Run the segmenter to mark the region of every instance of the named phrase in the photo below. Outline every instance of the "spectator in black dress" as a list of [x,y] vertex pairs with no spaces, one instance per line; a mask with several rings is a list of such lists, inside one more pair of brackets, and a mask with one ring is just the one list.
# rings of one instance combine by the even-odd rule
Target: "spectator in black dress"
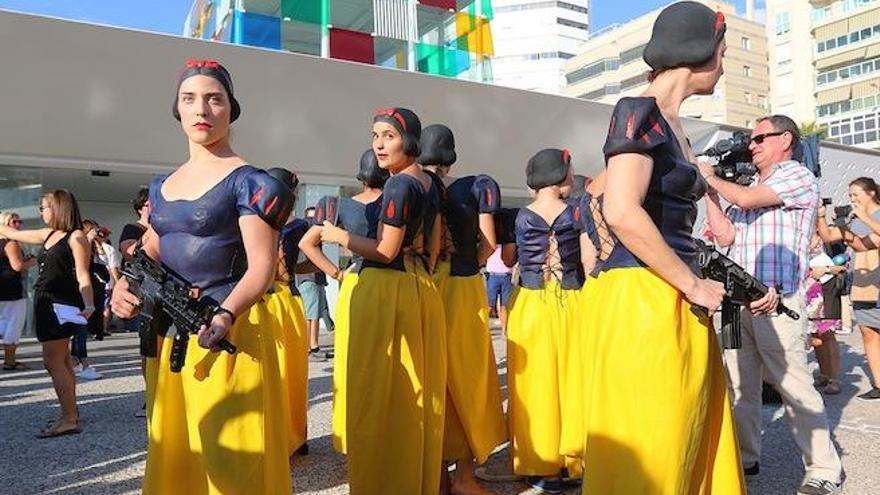
[[70,354],[69,339],[84,327],[95,309],[89,271],[91,253],[88,240],[83,232],[79,209],[74,195],[65,190],[56,190],[43,195],[39,209],[46,228],[20,231],[0,224],[0,235],[22,243],[42,245],[42,249],[38,257],[39,276],[34,288],[34,319],[37,338],[42,344],[43,362],[52,379],[54,388],[60,402],[61,416],[38,433],[37,438],[47,438],[81,432],[76,402],[75,381]]

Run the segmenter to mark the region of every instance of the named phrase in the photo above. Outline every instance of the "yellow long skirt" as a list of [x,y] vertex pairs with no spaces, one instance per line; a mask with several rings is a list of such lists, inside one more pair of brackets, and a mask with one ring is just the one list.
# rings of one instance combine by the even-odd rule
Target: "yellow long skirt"
[[745,494],[743,476],[736,435],[720,351],[713,330],[691,312],[691,306],[676,289],[646,268],[618,268],[601,274],[590,293],[591,303],[586,317],[588,331],[584,340],[586,426],[584,494],[675,494]]
[[275,334],[282,381],[284,383],[283,392],[286,415],[289,419],[287,423],[288,429],[289,454],[291,455],[307,441],[308,383],[308,353],[309,349],[308,334],[303,304],[301,297],[293,294],[288,285],[280,283],[275,286],[275,292],[266,296],[266,303],[271,314],[281,322],[282,331]]
[[495,448],[507,440],[507,427],[503,409],[494,351],[488,321],[487,295],[484,278],[479,274],[466,277],[450,276],[450,262],[441,262],[433,275],[444,305],[446,318],[448,367],[446,415],[444,437],[444,460],[476,458],[478,463],[484,463]]
[[333,444],[335,449],[342,454],[347,454],[346,425],[346,388],[350,319],[350,306],[352,293],[358,282],[358,274],[352,272],[345,275],[339,290],[335,315],[334,347],[335,357],[333,365],[333,401],[332,422]]
[[580,295],[578,290],[563,290],[557,281],[551,280],[540,291],[517,286],[511,296],[508,326],[508,369],[509,403],[508,415],[514,473],[524,475],[557,475],[564,466],[575,470],[577,465],[570,465],[561,453],[562,415],[561,397],[566,372],[559,345],[567,329],[577,326]]
[[421,264],[406,258],[406,272],[381,268],[364,268],[352,293],[350,308],[351,322],[348,353],[348,375],[346,396],[348,464],[350,489],[353,495],[393,494],[420,495],[435,495],[439,492],[446,390],[446,336],[443,306],[435,285]]
[[588,277],[583,287],[576,294],[576,316],[574,322],[563,329],[559,335],[559,345],[560,367],[563,371],[560,374],[560,403],[562,420],[560,438],[560,454],[565,457],[570,476],[579,478],[582,474],[583,450],[585,435],[585,420],[584,405],[585,395],[584,370],[586,357],[583,352],[584,340],[589,329],[584,323],[585,312],[593,305],[591,294],[595,285],[595,279]]
[[171,373],[169,365],[171,340],[167,339],[161,345],[155,394],[150,420],[146,469],[143,493],[161,495],[184,492],[188,495],[291,494],[286,423],[288,419],[284,413],[281,373],[276,348],[275,334],[281,331],[279,321],[270,314],[266,304],[261,302],[254,305],[247,314],[239,316],[228,337],[237,347],[236,354],[214,353],[200,347],[194,334],[190,340],[184,368],[180,373]]

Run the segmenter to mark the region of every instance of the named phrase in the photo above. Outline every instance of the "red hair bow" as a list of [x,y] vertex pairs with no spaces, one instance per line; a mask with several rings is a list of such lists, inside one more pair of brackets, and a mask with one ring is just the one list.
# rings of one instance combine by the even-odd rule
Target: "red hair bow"
[[187,69],[200,68],[204,67],[205,68],[217,69],[221,66],[216,60],[208,59],[188,59],[185,63],[185,68]]
[[721,12],[716,12],[716,20],[715,24],[714,31],[717,34],[721,29],[724,25],[726,20],[724,14]]
[[388,116],[393,118],[400,123],[403,130],[406,131],[407,127],[404,118],[397,112],[395,108],[381,108],[375,111],[375,117],[384,116]]

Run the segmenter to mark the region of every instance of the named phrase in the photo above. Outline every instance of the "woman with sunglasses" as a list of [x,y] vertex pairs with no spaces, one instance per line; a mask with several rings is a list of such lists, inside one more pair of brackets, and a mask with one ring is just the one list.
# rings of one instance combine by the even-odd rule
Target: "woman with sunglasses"
[[[27,307],[22,275],[36,264],[36,260],[31,257],[25,257],[18,241],[7,239],[0,235],[0,337],[3,341],[4,349],[4,356],[3,369],[7,371],[30,369],[27,365],[16,360],[16,351],[26,320]],[[20,230],[22,222],[18,214],[13,212],[2,212],[0,216],[0,225]]]
[[[171,339],[160,338],[155,399],[148,405],[149,435],[143,494],[267,494],[290,493],[289,450],[282,379],[275,336],[284,330],[263,299],[274,278],[278,255],[279,231],[292,209],[292,194],[287,187],[234,152],[230,145],[230,126],[240,115],[230,73],[214,60],[188,60],[180,75],[171,111],[189,141],[189,159],[169,175],[155,178],[150,185],[150,228],[143,238],[143,252],[185,278],[194,288],[194,295],[212,298],[220,304],[207,325],[190,337],[182,371],[170,371]],[[136,315],[141,302],[130,291],[124,278],[113,293],[112,306],[117,315],[126,319]],[[218,352],[224,338],[237,347],[236,353]]]
[[641,97],[620,99],[614,110],[604,151],[608,166],[601,213],[617,240],[597,279],[591,282],[584,343],[585,395],[584,494],[745,493],[742,468],[723,365],[717,340],[708,320],[697,316],[695,307],[708,308],[710,315],[721,303],[725,290],[720,283],[700,278],[692,227],[697,215],[697,201],[707,190],[678,114],[683,101],[694,94],[711,94],[723,72],[725,17],[698,2],[677,2],[665,8],[657,18],[643,57],[653,70],[650,85]]
[[20,230],[0,224],[0,235],[15,241],[42,246],[38,259],[39,275],[34,287],[34,324],[38,341],[42,344],[43,362],[52,379],[53,385],[61,406],[61,416],[37,434],[38,439],[79,433],[81,429],[76,401],[75,380],[70,352],[70,338],[84,330],[88,319],[95,311],[89,268],[91,257],[89,243],[82,229],[82,222],[77,202],[73,194],[65,190],[56,190],[42,195],[39,210],[46,228],[31,230]]
[[446,382],[446,349],[444,308],[438,291],[432,280],[430,260],[439,249],[439,237],[433,231],[438,222],[440,195],[434,182],[417,164],[421,124],[415,113],[402,107],[378,110],[373,119],[372,131],[373,147],[379,166],[391,173],[383,191],[380,217],[366,237],[357,235],[325,221],[321,231],[321,242],[338,244],[365,259],[350,301],[350,321],[346,389],[346,434],[350,488],[353,495],[378,494],[436,495],[440,489]]

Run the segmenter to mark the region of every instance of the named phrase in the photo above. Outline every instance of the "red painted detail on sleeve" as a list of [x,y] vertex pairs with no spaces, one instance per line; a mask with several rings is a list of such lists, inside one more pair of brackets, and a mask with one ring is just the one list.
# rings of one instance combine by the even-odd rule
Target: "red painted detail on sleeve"
[[494,205],[494,199],[493,192],[489,189],[486,190],[487,197],[486,199],[487,205],[492,206]]
[[394,217],[395,213],[395,205],[393,200],[390,200],[385,212],[386,216],[386,218],[390,219]]
[[631,112],[627,117],[626,130],[626,138],[629,140],[633,140],[635,135],[635,114]]
[[250,200],[249,206],[254,207],[262,198],[264,192],[264,188],[261,186],[255,191]]
[[654,121],[652,128],[653,131],[657,133],[661,136],[664,136],[665,134],[663,130],[662,126],[659,121]]
[[263,214],[264,212],[264,215],[268,216],[271,211],[272,211],[278,200],[278,196],[273,196],[273,198],[268,203],[264,209]]

